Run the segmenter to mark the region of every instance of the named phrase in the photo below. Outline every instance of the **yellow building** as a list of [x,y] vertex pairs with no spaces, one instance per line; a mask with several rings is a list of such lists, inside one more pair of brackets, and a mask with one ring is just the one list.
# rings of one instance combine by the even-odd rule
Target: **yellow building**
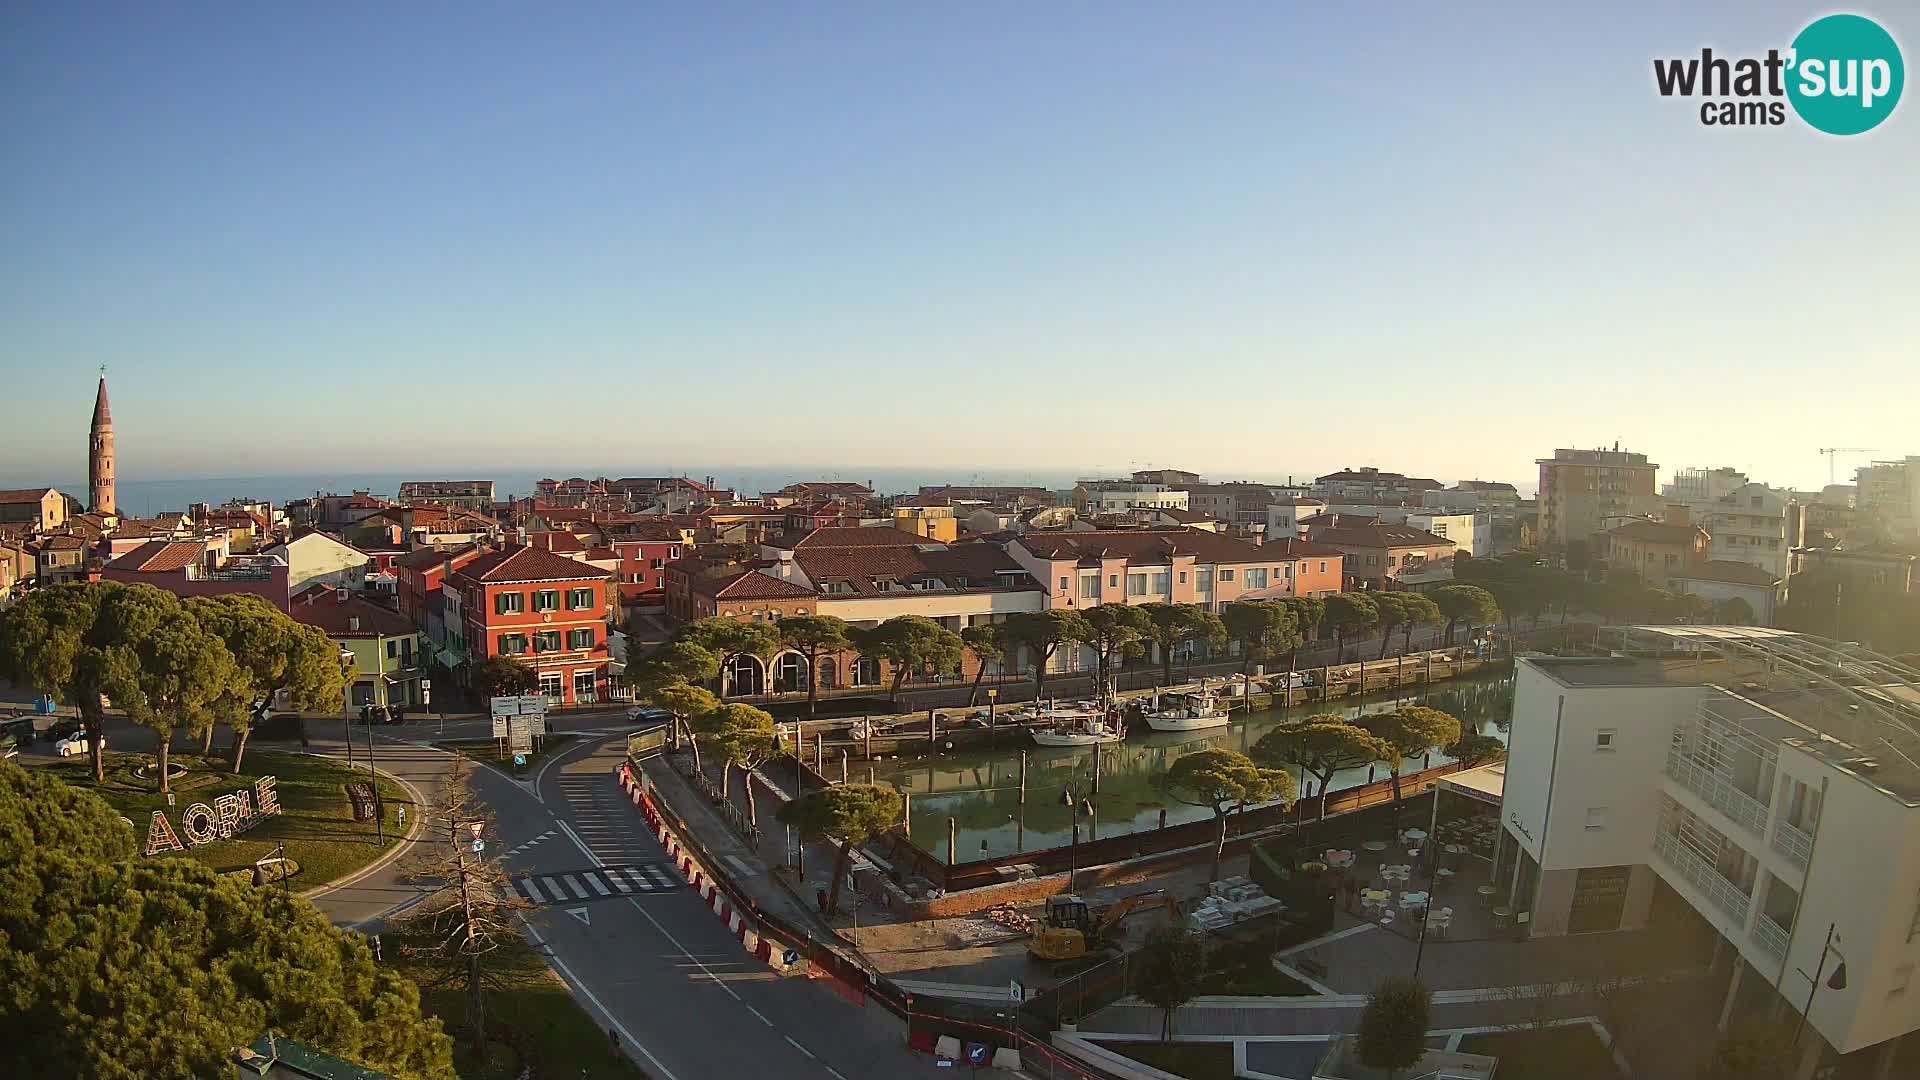
[[951,506],[902,506],[894,508],[894,527],[911,534],[942,543],[950,543],[957,540],[959,523]]
[[351,706],[376,705],[409,706],[421,704],[420,682],[426,660],[419,629],[398,612],[373,604],[343,589],[318,584],[293,596],[288,613],[297,621],[320,629],[340,648],[354,657],[350,700]]

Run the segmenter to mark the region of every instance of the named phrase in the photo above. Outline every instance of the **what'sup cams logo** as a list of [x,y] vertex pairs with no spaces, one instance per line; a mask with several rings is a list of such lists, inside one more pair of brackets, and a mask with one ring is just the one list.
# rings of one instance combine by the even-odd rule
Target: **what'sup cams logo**
[[1662,97],[1703,98],[1698,110],[1701,124],[1709,126],[1785,125],[1788,104],[1804,123],[1830,135],[1857,135],[1875,128],[1890,116],[1900,100],[1904,84],[1904,64],[1896,41],[1880,24],[1857,14],[1836,14],[1820,18],[1801,30],[1787,50],[1769,49],[1764,58],[1726,58],[1704,47],[1698,57],[1653,60],[1656,87]]

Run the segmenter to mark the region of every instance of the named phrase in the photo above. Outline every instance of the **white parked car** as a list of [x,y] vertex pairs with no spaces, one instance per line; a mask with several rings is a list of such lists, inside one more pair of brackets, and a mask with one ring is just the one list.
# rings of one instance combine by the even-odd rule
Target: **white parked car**
[[[88,743],[84,732],[71,735],[55,743],[54,749],[57,756],[64,757],[84,755],[88,753]],[[101,742],[104,751],[106,742],[103,735]]]

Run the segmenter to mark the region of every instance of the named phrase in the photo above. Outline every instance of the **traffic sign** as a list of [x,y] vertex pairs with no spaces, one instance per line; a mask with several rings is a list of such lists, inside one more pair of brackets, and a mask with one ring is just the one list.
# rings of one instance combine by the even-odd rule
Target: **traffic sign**
[[472,849],[476,854],[482,852],[485,847],[485,841],[477,838],[472,841]]
[[1020,1003],[1024,1002],[1025,992],[1024,986],[1017,980],[1013,980],[1010,984],[1010,999],[1015,1003]]
[[793,949],[787,949],[783,952],[782,959],[784,965],[789,966],[796,964],[800,960],[800,955],[798,951]]
[[468,823],[467,827],[472,835],[473,839],[478,840],[482,837],[485,827],[485,821],[476,821]]
[[988,1048],[985,1043],[973,1042],[966,1045],[966,1056],[969,1064],[977,1067],[985,1065],[988,1060]]
[[516,767],[524,767],[527,762],[527,756],[524,754],[516,754],[514,758],[514,763]]

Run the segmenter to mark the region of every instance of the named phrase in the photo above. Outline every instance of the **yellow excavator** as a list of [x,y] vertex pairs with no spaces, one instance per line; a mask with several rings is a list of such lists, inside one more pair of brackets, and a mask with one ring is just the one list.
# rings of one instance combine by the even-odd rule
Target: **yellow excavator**
[[1029,954],[1036,959],[1051,962],[1083,957],[1091,951],[1109,946],[1121,926],[1128,917],[1143,909],[1165,908],[1170,920],[1177,923],[1180,916],[1179,902],[1161,889],[1129,896],[1105,909],[1092,911],[1084,900],[1073,894],[1053,896],[1047,900],[1046,924],[1034,934],[1028,946]]

